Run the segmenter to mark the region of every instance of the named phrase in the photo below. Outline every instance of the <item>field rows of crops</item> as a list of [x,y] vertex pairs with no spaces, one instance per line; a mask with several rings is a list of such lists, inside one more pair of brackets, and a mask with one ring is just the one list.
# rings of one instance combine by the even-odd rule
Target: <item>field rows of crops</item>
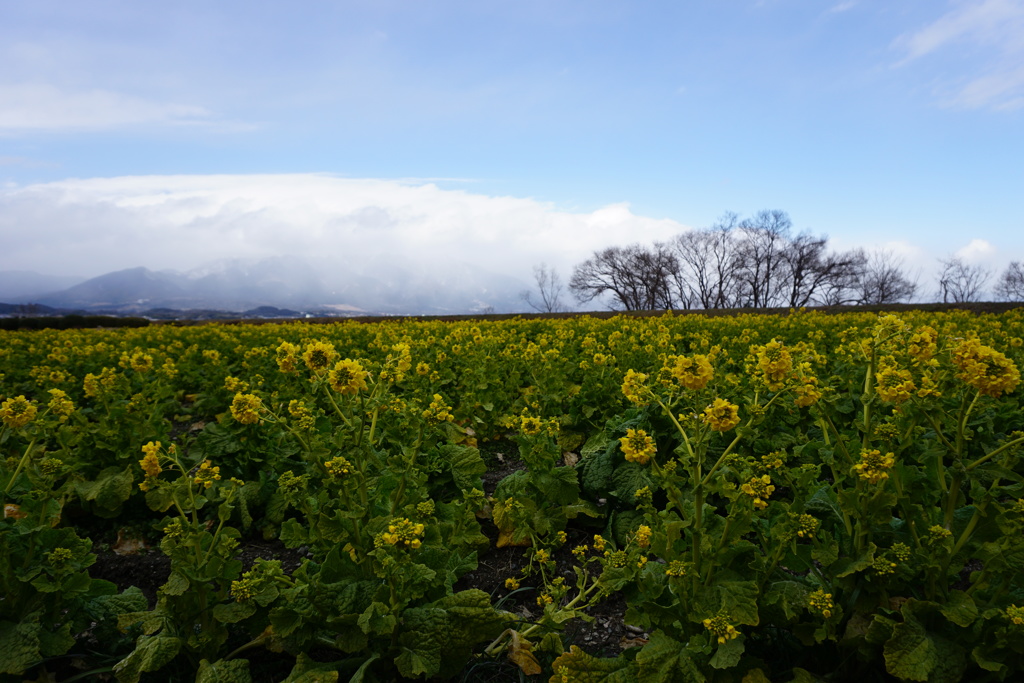
[[[0,332],[0,481],[5,511],[0,530],[0,673],[26,678],[230,681],[376,681],[465,677],[474,665],[496,658],[539,680],[588,682],[885,680],[887,676],[913,681],[1012,680],[1024,672],[1024,420],[1019,391],[1024,308],[1001,314],[930,313],[638,318],[151,327],[134,329]],[[99,547],[120,533],[136,535],[169,558],[171,572],[154,599],[89,575]],[[617,656],[565,647],[562,631],[613,595],[626,599],[625,620],[642,634]],[[498,546],[525,555],[521,570],[491,594],[458,582]],[[516,443],[523,465],[484,494],[488,443]],[[239,553],[253,539],[278,541],[306,557],[294,570],[273,559],[244,566]],[[528,600],[537,616],[527,621],[510,608]],[[267,656],[287,664],[282,675],[268,678]]]

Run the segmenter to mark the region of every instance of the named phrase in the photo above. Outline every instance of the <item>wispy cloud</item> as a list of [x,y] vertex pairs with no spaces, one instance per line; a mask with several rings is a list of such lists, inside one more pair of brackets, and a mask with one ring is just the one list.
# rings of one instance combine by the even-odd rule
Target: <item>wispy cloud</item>
[[845,12],[855,7],[859,2],[859,0],[846,0],[831,7],[829,10],[830,13],[840,13]]
[[214,121],[213,113],[200,106],[149,100],[132,95],[101,89],[69,91],[46,84],[0,84],[0,132],[100,129],[139,124],[184,125],[209,124]]
[[940,84],[942,103],[948,106],[972,108],[1014,109],[1024,105],[1024,69],[1021,65],[1021,56],[1024,52],[1024,0],[959,0],[950,10],[928,25],[899,37],[893,44],[904,56],[895,66],[904,66],[926,57],[947,54],[955,61],[950,74]]

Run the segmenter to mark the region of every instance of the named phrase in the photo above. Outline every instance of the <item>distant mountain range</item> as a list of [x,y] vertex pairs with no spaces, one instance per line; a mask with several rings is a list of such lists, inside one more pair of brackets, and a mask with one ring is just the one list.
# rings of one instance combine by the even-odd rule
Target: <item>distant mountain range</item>
[[392,262],[365,262],[353,265],[314,264],[304,259],[283,256],[259,260],[234,259],[210,263],[188,272],[154,271],[141,267],[117,271],[89,279],[46,276],[28,271],[0,271],[0,302],[15,305],[35,304],[59,310],[139,315],[155,309],[175,311],[197,310],[242,311],[283,309],[287,311],[320,315],[437,315],[488,312],[514,312],[524,310],[519,294],[529,286],[524,281],[488,272],[467,263],[428,268]]

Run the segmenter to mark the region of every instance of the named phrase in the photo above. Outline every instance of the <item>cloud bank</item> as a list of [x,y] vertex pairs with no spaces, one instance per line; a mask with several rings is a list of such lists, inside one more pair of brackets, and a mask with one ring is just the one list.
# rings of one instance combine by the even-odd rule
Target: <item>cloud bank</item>
[[128,267],[186,270],[220,259],[255,259],[284,255],[306,258],[320,265],[327,262],[339,269],[386,262],[444,268],[446,264],[468,262],[493,272],[529,280],[533,265],[544,262],[554,266],[567,278],[572,266],[605,246],[666,239],[689,228],[677,221],[637,216],[626,203],[609,205],[591,212],[571,212],[527,198],[491,196],[443,188],[432,182],[345,178],[316,174],[228,175],[142,176],[73,180],[0,189],[0,234],[5,246],[0,257],[0,270],[33,270],[44,273],[92,276]]

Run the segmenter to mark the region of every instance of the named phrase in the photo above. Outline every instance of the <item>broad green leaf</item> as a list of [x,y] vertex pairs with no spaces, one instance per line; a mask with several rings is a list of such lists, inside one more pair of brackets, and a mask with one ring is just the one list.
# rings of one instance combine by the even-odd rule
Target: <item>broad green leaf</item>
[[866,569],[871,566],[874,560],[874,553],[877,548],[873,543],[869,543],[866,549],[862,555],[856,559],[845,557],[836,561],[833,566],[837,578],[845,577]]
[[574,644],[569,651],[558,656],[552,664],[553,674],[548,683],[561,683],[565,678],[576,683],[638,683],[636,664],[622,657],[612,658],[597,658],[586,653]]
[[120,683],[137,683],[142,673],[157,671],[167,664],[176,657],[182,646],[181,638],[162,636],[144,636],[138,638],[135,650],[129,655],[114,666],[113,670]]
[[745,649],[745,639],[742,635],[736,638],[728,640],[724,643],[718,645],[714,654],[709,662],[710,666],[717,669],[727,669],[736,666],[739,662]]
[[468,491],[474,488],[483,490],[481,476],[487,471],[487,467],[480,455],[478,449],[472,447],[452,444],[445,444],[438,449],[441,457],[449,466],[455,483],[461,491]]
[[41,628],[38,620],[41,615],[37,613],[27,614],[22,622],[16,624],[11,622],[0,622],[0,673],[9,674],[22,674],[30,667],[41,661],[39,635]]
[[423,676],[432,677],[439,671],[441,664],[441,652],[448,640],[448,619],[445,610],[433,607],[407,609],[402,615],[403,624],[399,640],[400,653],[394,662],[402,676],[409,678]]
[[747,625],[757,625],[759,620],[757,600],[758,596],[758,587],[755,581],[723,581],[717,583],[721,598],[721,608],[728,613],[730,620]]
[[184,594],[189,589],[190,583],[189,579],[184,575],[174,570],[170,575],[167,582],[160,589],[164,594],[174,596],[179,596]]
[[807,603],[807,597],[810,591],[804,584],[794,581],[775,581],[768,586],[763,598],[765,605],[777,605],[787,620],[796,620],[803,612]]
[[658,631],[651,638],[648,644],[643,647],[636,657],[638,672],[637,683],[661,683],[668,681],[683,683],[702,683],[706,680],[691,658],[688,649],[681,643]]
[[391,634],[394,630],[398,622],[397,618],[392,614],[387,606],[379,602],[373,602],[366,609],[358,619],[358,625],[365,634],[387,635]]
[[[330,663],[321,663],[317,662],[304,653],[299,653],[295,664],[288,677],[280,683],[335,683],[340,679],[336,664]],[[374,661],[378,655],[374,655],[369,661]],[[352,681],[357,680],[352,677]]]
[[219,604],[213,607],[213,615],[216,620],[222,623],[229,624],[237,623],[253,615],[256,611],[256,606],[250,603],[235,602],[224,604]]
[[962,591],[954,590],[949,593],[949,597],[947,602],[940,610],[943,615],[950,621],[962,627],[969,627],[978,618],[978,609],[974,602],[973,598]]
[[248,660],[234,659],[226,661],[220,660],[211,664],[208,660],[203,659],[200,663],[195,683],[251,683]]
[[103,515],[103,512],[116,512],[131,495],[133,491],[133,475],[130,467],[124,468],[113,466],[101,471],[94,481],[80,481],[75,483],[75,490],[83,500],[96,503],[97,513]]

